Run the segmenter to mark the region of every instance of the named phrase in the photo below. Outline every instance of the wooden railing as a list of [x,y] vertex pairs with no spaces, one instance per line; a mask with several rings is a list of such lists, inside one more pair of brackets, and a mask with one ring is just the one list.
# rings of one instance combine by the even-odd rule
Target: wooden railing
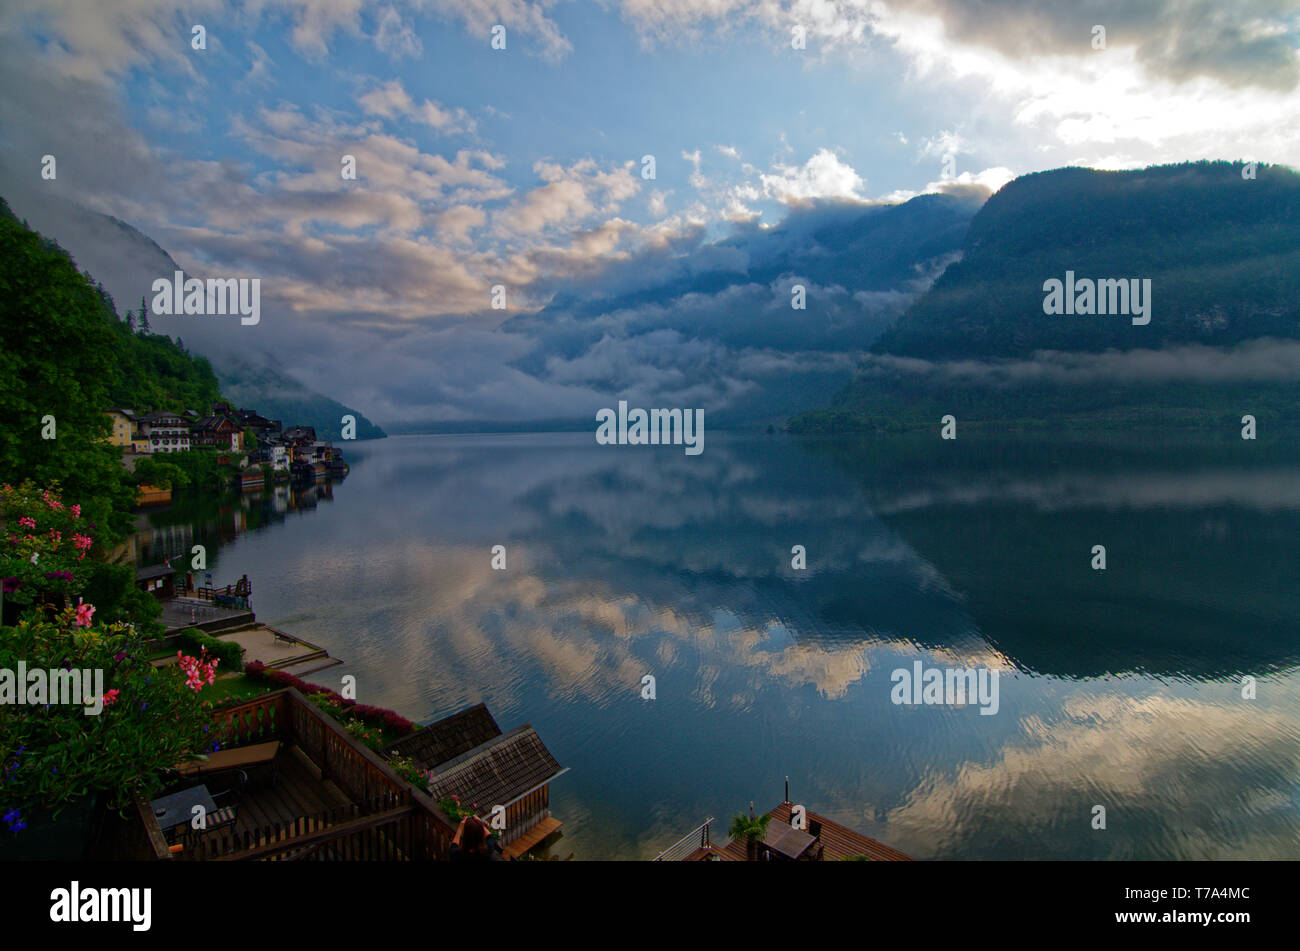
[[251,583],[243,579],[237,582],[223,587],[207,586],[197,586],[185,593],[199,600],[215,601],[218,596],[222,596],[241,601],[246,603],[251,596]]
[[241,704],[220,709],[211,714],[217,739],[222,749],[250,745],[275,739],[290,740],[283,729],[289,704],[288,691],[282,690],[260,696]]
[[[275,834],[285,836],[309,835],[319,844],[313,851],[321,857],[379,849],[379,837],[390,842],[392,857],[404,856],[406,860],[447,860],[454,827],[432,799],[398,775],[384,759],[351,738],[339,723],[312,704],[295,688],[286,688],[214,713],[214,724],[223,749],[276,739],[296,745],[319,769],[323,778],[333,782],[355,804],[385,802],[384,821],[314,826],[309,832],[281,829]],[[258,854],[247,854],[249,845],[241,848],[228,858],[281,857],[298,847],[277,842],[250,847]]]
[[416,809],[397,793],[329,809],[291,820],[240,831],[228,828],[188,833],[180,840],[184,847],[178,858],[190,860],[271,860],[326,859],[411,861],[412,857],[412,818]]

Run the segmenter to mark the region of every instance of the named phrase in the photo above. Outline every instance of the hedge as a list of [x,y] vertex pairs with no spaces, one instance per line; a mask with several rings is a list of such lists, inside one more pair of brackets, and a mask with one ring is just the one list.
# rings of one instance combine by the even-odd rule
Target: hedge
[[243,649],[238,643],[213,637],[197,628],[192,627],[184,630],[177,635],[178,643],[183,647],[188,647],[196,656],[205,648],[209,655],[217,657],[220,661],[218,669],[222,671],[238,671],[242,665]]

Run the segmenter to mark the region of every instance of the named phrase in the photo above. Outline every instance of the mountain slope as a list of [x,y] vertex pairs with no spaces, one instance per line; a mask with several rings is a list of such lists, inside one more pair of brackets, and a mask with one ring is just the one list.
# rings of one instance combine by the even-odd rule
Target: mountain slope
[[[1243,179],[1240,163],[1202,162],[1118,172],[1068,168],[1022,176],[1004,187],[973,217],[963,248],[963,257],[875,343],[874,352],[927,358],[1025,356],[1038,349],[1094,351],[1188,343],[1226,345],[1257,337],[1300,337],[1300,175],[1281,166],[1259,166],[1256,180]],[[1149,325],[1135,327],[1129,319],[1095,316],[1047,316],[1043,309],[1045,280],[1064,279],[1068,269],[1079,277],[1151,279],[1152,315]]]
[[136,492],[126,484],[119,451],[105,441],[110,427],[102,411],[114,405],[179,410],[195,400],[219,397],[217,381],[207,361],[185,353],[166,337],[133,335],[114,310],[111,301],[58,245],[21,224],[0,199],[0,325],[4,330],[4,346],[0,350],[0,403],[5,409],[5,424],[0,427],[0,481],[15,485],[29,478],[44,486],[59,482],[70,501],[81,505],[90,520],[107,528],[106,538],[126,532]]
[[[935,428],[942,416],[1000,427],[1067,426],[1101,428],[1145,424],[1174,424],[1231,428],[1247,413],[1263,424],[1291,425],[1300,391],[1300,175],[1280,166],[1258,166],[1258,179],[1243,179],[1241,164],[1201,162],[1118,173],[1072,168],[1024,176],[1003,187],[972,220],[961,256],[876,342],[850,383],[836,393],[828,407],[793,417],[788,426],[794,432]],[[1150,322],[1135,325],[1131,316],[1045,314],[1045,281],[1065,281],[1069,270],[1078,278],[1150,280]]]
[[[299,423],[314,426],[321,438],[339,438],[342,415],[351,414],[357,418],[357,438],[383,438],[384,431],[358,411],[338,403],[294,379],[274,353],[258,349],[259,339],[247,332],[256,328],[237,328],[241,333],[232,336],[227,325],[199,318],[150,315],[151,330],[182,341],[188,351],[207,357],[215,370],[223,392],[233,401],[290,425]],[[32,225],[67,248],[80,268],[95,276],[120,311],[138,310],[142,295],[152,300],[151,282],[183,269],[152,239],[127,223],[55,196],[47,196],[34,204],[23,191],[15,192],[25,199],[21,209]]]

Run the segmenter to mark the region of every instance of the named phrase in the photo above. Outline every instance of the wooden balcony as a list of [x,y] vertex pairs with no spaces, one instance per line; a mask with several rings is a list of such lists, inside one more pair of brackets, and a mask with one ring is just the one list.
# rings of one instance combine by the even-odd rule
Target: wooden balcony
[[382,758],[353,740],[337,722],[319,710],[297,691],[289,687],[214,713],[215,731],[225,750],[278,739],[282,745],[271,770],[250,769],[231,824],[202,831],[186,830],[169,843],[146,804],[140,809],[155,858],[189,860],[365,860],[410,861],[447,860],[454,826],[430,798],[397,775]]

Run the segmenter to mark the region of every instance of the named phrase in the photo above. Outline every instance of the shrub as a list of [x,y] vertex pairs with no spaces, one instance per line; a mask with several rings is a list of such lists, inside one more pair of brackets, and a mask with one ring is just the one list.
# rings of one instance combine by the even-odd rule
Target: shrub
[[174,767],[192,753],[205,752],[210,744],[205,734],[209,720],[199,696],[203,685],[189,687],[180,667],[153,668],[140,636],[126,625],[93,623],[89,604],[81,608],[68,607],[50,619],[29,619],[6,629],[0,641],[0,668],[13,670],[21,660],[31,670],[79,669],[103,671],[103,710],[97,715],[86,716],[84,706],[72,704],[0,704],[0,812],[20,816],[47,809],[56,810],[93,792],[105,793],[114,807],[129,805],[133,793],[147,798],[161,787],[160,772]]
[[219,658],[221,669],[237,671],[241,668],[243,650],[236,642],[223,640],[211,636],[196,627],[184,629],[178,636],[178,642],[183,648],[187,648],[197,654],[206,649],[208,654]]
[[66,506],[59,495],[57,485],[43,490],[29,481],[17,487],[0,485],[0,521],[3,525],[4,537],[0,547],[0,575],[4,580],[4,598],[8,602],[24,606],[42,602],[71,603],[85,586],[89,574],[86,555],[93,542],[91,532],[94,526],[82,517],[79,505]]

